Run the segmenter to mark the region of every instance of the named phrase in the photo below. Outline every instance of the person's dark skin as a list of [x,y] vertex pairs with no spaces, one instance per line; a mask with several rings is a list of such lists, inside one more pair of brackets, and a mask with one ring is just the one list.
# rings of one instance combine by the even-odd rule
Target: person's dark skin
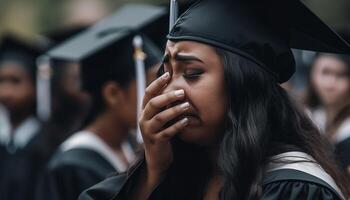
[[9,112],[11,125],[14,128],[18,127],[25,119],[34,113],[35,109],[35,86],[29,71],[24,68],[17,63],[13,62],[4,62],[0,64],[0,103],[6,107]]
[[[213,47],[201,43],[186,41],[181,41],[176,43],[168,41],[165,54],[164,65],[165,74],[155,81],[147,88],[143,103],[143,110],[139,121],[144,142],[146,165],[146,169],[142,172],[141,179],[134,189],[132,199],[142,200],[148,198],[154,189],[161,181],[164,177],[173,160],[173,153],[170,141],[176,134],[184,141],[189,143],[207,146],[211,151],[211,156],[214,167],[217,159],[218,143],[221,136],[224,118],[226,114],[227,104],[224,82],[224,70],[220,58]],[[222,185],[222,180],[216,166],[214,168],[204,196],[205,199],[217,199]],[[171,122],[171,126],[164,126]]]
[[[84,130],[90,131],[98,136],[114,150],[115,154],[119,156],[126,164],[127,162],[126,158],[121,148],[122,143],[126,138],[131,129],[135,129],[137,122],[137,113],[136,106],[137,102],[136,89],[136,81],[132,80],[127,87],[124,88],[114,81],[110,81],[104,84],[102,89],[102,93],[106,106],[103,112],[90,124]],[[154,76],[154,72],[153,68],[156,68],[156,66],[150,68],[147,72],[147,80],[152,80]]]

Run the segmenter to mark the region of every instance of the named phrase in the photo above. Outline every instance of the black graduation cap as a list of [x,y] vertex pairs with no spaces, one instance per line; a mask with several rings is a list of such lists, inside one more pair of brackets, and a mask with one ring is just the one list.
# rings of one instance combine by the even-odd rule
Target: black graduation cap
[[[141,32],[146,35],[155,30],[160,20],[164,20],[167,16],[167,12],[166,8],[156,6],[136,4],[129,4],[117,10],[114,14],[99,22],[95,25],[84,31],[61,45],[48,52],[48,56],[54,60],[62,60],[78,62],[82,68],[82,80],[83,88],[92,91],[98,90],[102,82],[113,77],[120,79],[127,78],[128,74],[134,75],[134,57],[133,37]],[[160,51],[156,51],[156,46],[152,44],[151,40],[147,39],[144,42],[144,50],[146,54],[146,67],[153,65],[160,61],[162,55]]]
[[35,77],[36,67],[36,61],[37,57],[43,53],[45,49],[45,45],[41,45],[39,41],[30,41],[10,33],[7,33],[2,39],[0,47],[0,63],[8,61],[15,62],[25,69],[30,73],[33,78]]
[[[45,69],[52,66],[58,66],[65,63],[76,63],[80,65],[81,69],[82,88],[92,93],[100,92],[99,91],[104,82],[115,79],[120,80],[126,79],[130,76],[135,76],[133,37],[141,32],[147,35],[151,35],[153,39],[157,39],[165,26],[163,24],[167,19],[167,10],[161,7],[138,4],[129,4],[119,9],[115,13],[92,26],[80,32],[47,52],[43,60],[42,68]],[[148,67],[160,62],[162,53],[152,41],[144,36],[144,43],[143,47],[146,54],[145,66]],[[44,116],[41,118],[48,120],[50,113],[50,101],[49,97],[50,91],[50,80],[42,76],[42,80],[41,89],[38,96],[43,96],[42,108],[38,110],[39,115]],[[167,31],[163,31],[164,37]]]
[[230,51],[251,60],[275,76],[279,83],[287,81],[293,74],[295,70],[295,64],[291,48],[333,53],[346,54],[350,53],[350,48],[348,44],[314,14],[302,3],[298,0],[204,0],[199,0],[190,7],[178,20],[168,36],[169,40],[190,40],[204,43]]

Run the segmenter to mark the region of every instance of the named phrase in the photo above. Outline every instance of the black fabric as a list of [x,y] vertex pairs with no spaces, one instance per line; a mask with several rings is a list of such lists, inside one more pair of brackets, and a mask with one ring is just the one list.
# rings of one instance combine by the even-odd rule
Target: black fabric
[[77,149],[72,149],[65,152],[60,152],[55,155],[50,162],[48,168],[45,173],[36,190],[36,200],[76,200],[81,192],[99,182],[113,173],[115,173],[114,167],[98,153],[92,150],[80,148],[82,149],[75,148]]
[[347,54],[350,54],[350,49],[348,44],[298,0],[223,0],[219,2],[215,0],[198,0],[183,14],[182,14],[167,37],[171,40],[190,40],[204,43],[230,51],[253,61],[275,77],[281,83],[286,81],[291,77],[295,70],[295,63],[293,55],[290,48]]
[[11,154],[7,152],[6,147],[0,145],[0,199],[7,200],[21,200],[25,199],[30,200],[35,199],[33,193],[40,177],[41,177],[43,169],[44,169],[49,159],[50,155],[47,151],[48,148],[46,143],[42,142],[43,134],[44,133],[40,132],[22,149],[16,151],[15,153]]
[[[266,174],[263,184],[263,194],[261,200],[340,200],[340,199],[336,192],[325,182],[318,178],[300,171],[287,169],[289,170],[279,170]],[[129,199],[132,189],[136,184],[140,175],[140,172],[144,166],[144,162],[142,160],[137,166],[136,170],[131,171],[129,175],[125,173],[117,176],[111,177],[96,185],[86,190],[80,195],[79,200],[125,200]],[[166,183],[166,178],[154,191],[151,195],[150,199],[153,200],[163,199],[172,200],[184,200],[189,199],[194,200],[198,199],[199,200],[203,199],[202,194],[188,194],[183,187],[186,187],[187,183],[179,183],[173,186],[169,189],[163,188]],[[177,174],[177,176],[181,176],[181,174]]]
[[263,182],[264,187],[263,189],[264,191],[262,199],[267,200],[285,199],[286,200],[322,200],[335,199],[333,200],[341,199],[341,196],[327,183],[319,178],[306,173],[301,171],[290,169],[281,169],[268,173],[265,178]]
[[335,153],[338,159],[341,163],[343,168],[346,169],[350,166],[350,137],[340,142],[335,145]]

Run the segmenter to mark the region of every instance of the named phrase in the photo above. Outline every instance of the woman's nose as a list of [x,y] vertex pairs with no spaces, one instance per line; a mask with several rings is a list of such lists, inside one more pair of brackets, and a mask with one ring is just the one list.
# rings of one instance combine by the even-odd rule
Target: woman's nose
[[180,77],[172,76],[170,81],[164,89],[163,92],[164,94],[169,92],[182,89],[185,90],[185,85],[183,81]]

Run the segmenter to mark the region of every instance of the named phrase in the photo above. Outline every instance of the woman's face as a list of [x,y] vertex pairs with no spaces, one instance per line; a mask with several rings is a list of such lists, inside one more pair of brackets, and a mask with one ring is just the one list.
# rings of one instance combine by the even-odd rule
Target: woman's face
[[344,101],[348,101],[350,96],[350,81],[347,69],[346,63],[337,58],[330,55],[319,56],[315,62],[313,69],[311,73],[311,83],[315,90],[317,95],[321,101],[325,105],[335,105],[343,102]]
[[0,67],[0,103],[4,105],[11,113],[19,112],[24,110],[27,111],[30,107],[34,105],[35,97],[35,90],[34,83],[31,77],[27,71],[22,67],[18,64],[13,62],[3,62]]
[[[186,116],[189,120],[189,125],[178,135],[183,141],[205,145],[212,145],[217,143],[224,128],[224,121],[227,111],[227,105],[224,76],[224,70],[220,58],[214,48],[204,44],[187,41],[175,42],[168,41],[164,58],[163,70],[171,74],[171,80],[162,92],[165,93],[175,90],[182,89],[185,91],[185,101],[190,102],[190,108],[181,118]],[[176,104],[183,103],[178,101]]]

